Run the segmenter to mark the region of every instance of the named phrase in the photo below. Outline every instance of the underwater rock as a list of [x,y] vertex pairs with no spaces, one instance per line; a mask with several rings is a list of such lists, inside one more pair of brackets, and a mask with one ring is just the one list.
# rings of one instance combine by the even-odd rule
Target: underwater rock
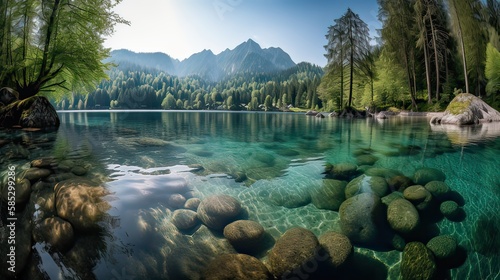
[[370,155],[366,154],[364,155],[360,155],[356,157],[356,161],[357,165],[372,165],[376,163],[379,159],[379,158],[373,155]]
[[166,141],[161,139],[148,137],[139,137],[135,138],[129,139],[138,145],[145,146],[165,146],[169,144],[170,143]]
[[33,237],[36,242],[47,242],[51,247],[53,249],[62,253],[66,252],[70,249],[74,242],[74,231],[72,225],[68,222],[58,217],[51,217],[43,220],[42,223],[36,226],[33,231]]
[[55,195],[53,191],[48,189],[47,189],[40,191],[36,194],[36,198],[32,199],[31,202],[33,202],[41,208],[37,209],[40,210],[50,213],[55,213],[56,209],[55,208]]
[[225,237],[237,251],[242,252],[251,252],[256,250],[259,246],[259,244],[263,237],[265,232],[264,228],[258,222],[247,220],[238,220],[225,226],[223,233]]
[[446,177],[444,173],[440,170],[432,168],[423,168],[416,170],[414,174],[414,180],[415,184],[423,186],[432,181],[445,181]]
[[455,238],[449,235],[440,235],[442,236],[437,236],[433,238],[428,242],[426,246],[432,251],[435,257],[439,261],[444,261],[449,260],[456,254],[458,247],[457,240],[456,242]]
[[185,230],[189,230],[195,227],[199,224],[199,219],[198,221],[197,213],[191,210],[183,209],[178,209],[173,212],[172,217],[172,222],[178,229],[182,231]]
[[102,220],[106,211],[110,207],[108,203],[102,200],[102,197],[108,194],[105,188],[96,185],[91,181],[79,178],[74,178],[56,184],[54,188],[56,199],[56,204],[57,214],[62,218],[70,222],[75,229],[84,231],[98,228],[97,223]]
[[352,163],[339,163],[337,164],[330,165],[332,164],[330,164],[325,167],[325,172],[329,178],[341,180],[350,180],[355,176],[357,175],[357,165]]
[[385,178],[387,180],[394,177],[399,176],[404,176],[404,174],[397,170],[390,169],[386,168],[377,167],[373,167],[366,170],[364,174],[370,176],[377,176]]
[[[18,179],[14,185],[15,189],[15,203],[17,204],[21,204],[25,203],[30,199],[31,191],[31,186],[30,182],[26,179]],[[2,197],[4,202],[7,202],[8,194],[9,191],[7,185],[4,186],[2,192]],[[17,212],[19,208],[16,208]]]
[[382,203],[386,205],[387,206],[395,200],[398,199],[404,199],[403,193],[402,193],[398,191],[395,191],[381,198]]
[[257,152],[255,154],[254,152],[253,158],[258,161],[265,164],[265,165],[270,166],[270,167],[275,165],[275,157],[272,155],[267,153]]
[[409,233],[413,231],[419,224],[420,219],[419,214],[417,210],[412,203],[405,199],[397,199],[389,204],[387,211],[387,219],[391,228],[398,232],[403,233]]
[[52,183],[58,183],[75,177],[77,176],[72,173],[62,173],[58,174],[52,174],[42,180],[45,182]]
[[202,201],[198,198],[191,198],[187,200],[184,205],[184,208],[189,209],[195,211],[197,210],[199,205],[201,202]]
[[403,251],[405,246],[406,246],[406,242],[404,238],[398,234],[395,234],[392,239],[391,242],[392,245],[394,249],[402,252]]
[[247,177],[246,173],[242,172],[236,172],[231,176],[234,178],[235,182],[241,183],[242,182],[243,182],[249,178]]
[[72,173],[78,176],[83,176],[87,173],[87,169],[85,167],[81,166],[74,166],[71,170]]
[[208,227],[217,230],[221,230],[228,224],[235,220],[241,211],[241,206],[240,202],[236,199],[228,195],[214,195],[206,198],[202,200],[198,208],[198,218]]
[[301,266],[305,266],[309,262],[313,260],[317,256],[319,248],[319,242],[314,233],[307,229],[298,227],[296,227],[288,230],[277,240],[274,247],[270,251],[268,255],[268,261],[271,272],[278,278],[287,277],[293,277],[300,270]]
[[269,198],[275,205],[279,206],[283,206],[289,208],[296,208],[307,205],[311,202],[311,197],[310,193],[306,190],[302,188],[296,187],[297,188],[286,186],[278,186],[271,190],[269,194]]
[[435,198],[441,201],[448,195],[450,191],[450,187],[445,183],[441,181],[431,181],[424,186],[432,195]]
[[344,265],[353,254],[354,252],[353,247],[348,237],[342,234],[335,232],[331,231],[323,234],[319,237],[319,242],[322,247],[328,254],[330,256],[329,261],[334,268],[338,268]]
[[209,280],[234,279],[235,280],[272,280],[274,278],[265,265],[261,261],[254,257],[243,254],[224,254],[218,256],[212,260],[205,270],[202,279]]
[[343,234],[345,234],[354,244],[358,244],[366,246],[379,245],[384,244],[383,236],[388,227],[386,219],[386,213],[380,199],[377,195],[369,193],[363,193],[352,197],[343,202],[339,209],[340,225]]
[[185,197],[183,195],[179,194],[173,194],[169,196],[167,200],[167,205],[172,208],[174,209],[178,209],[184,207],[185,202],[187,201]]
[[37,181],[44,178],[48,177],[51,173],[51,170],[47,169],[38,168],[34,167],[27,170],[26,171],[24,174],[24,178],[29,180],[32,181]]
[[423,280],[430,279],[434,279],[436,274],[437,268],[433,254],[423,243],[419,242],[411,242],[405,245],[402,257],[401,266],[401,272],[403,280],[415,280],[419,279]]
[[385,196],[389,190],[385,179],[377,176],[373,176],[361,175],[348,183],[345,189],[345,198],[349,198],[361,193],[371,193],[375,194],[379,197]]
[[441,117],[433,117],[430,122],[432,124],[454,124],[458,125],[475,124],[482,122],[500,121],[500,113],[481,99],[469,93],[461,93],[452,100]]
[[338,211],[342,203],[345,199],[345,186],[348,184],[344,181],[342,181],[331,179],[324,179],[321,187],[313,189],[310,192],[311,198],[313,205],[320,209],[326,209],[334,211]]
[[461,213],[459,205],[454,201],[450,201],[445,201],[440,204],[440,212],[447,218],[452,220],[457,218],[460,214]]
[[30,165],[32,166],[30,167],[43,168],[52,168],[56,166],[57,165],[56,161],[54,157],[45,157],[43,158],[36,159],[32,161],[31,161]]
[[397,175],[397,176],[386,178],[387,184],[388,182],[389,188],[393,191],[399,191],[401,192],[408,187],[415,184],[414,183],[410,178],[409,178],[403,175]]
[[429,205],[432,199],[432,196],[430,192],[422,186],[420,185],[415,185],[409,187],[404,190],[403,194],[404,198],[411,202],[418,210],[425,210]]

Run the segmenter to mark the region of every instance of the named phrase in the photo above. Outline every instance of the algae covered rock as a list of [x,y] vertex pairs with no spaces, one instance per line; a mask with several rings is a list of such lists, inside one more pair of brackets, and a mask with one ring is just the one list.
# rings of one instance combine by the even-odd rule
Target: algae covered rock
[[269,280],[274,279],[272,275],[264,264],[256,258],[245,254],[224,254],[218,256],[212,260],[205,270],[202,279],[209,280],[222,280],[226,279],[243,280]]
[[191,210],[185,209],[178,209],[173,212],[172,219],[172,223],[180,230],[189,230],[195,227],[199,224],[199,219],[198,221],[197,213]]
[[324,179],[321,187],[311,190],[311,198],[313,205],[320,209],[326,209],[334,211],[338,211],[342,203],[345,199],[345,190],[346,182],[332,179]]
[[258,222],[247,220],[238,220],[227,225],[224,229],[223,233],[225,238],[230,242],[233,247],[239,251],[252,251],[257,248],[264,235],[265,231],[263,227]]
[[445,182],[439,181],[431,181],[424,186],[432,195],[434,197],[439,200],[443,200],[449,193],[450,192],[450,188]]
[[482,122],[500,121],[500,112],[499,112],[487,104],[479,98],[469,93],[461,93],[452,100],[441,117],[432,118],[430,123],[435,124],[439,123],[444,124],[454,124],[459,125],[476,124]]
[[345,195],[347,199],[361,193],[371,193],[375,194],[380,197],[382,197],[386,195],[389,189],[386,180],[382,177],[376,176],[372,176],[362,175],[357,177],[348,183],[345,190]]
[[387,211],[387,218],[391,228],[398,232],[403,233],[409,233],[413,231],[418,226],[420,219],[419,214],[417,210],[412,203],[405,199],[396,199],[389,204]]
[[403,194],[404,198],[411,202],[418,210],[425,210],[429,205],[432,199],[432,196],[430,192],[422,186],[420,185],[415,185],[409,187],[404,190]]
[[421,168],[417,170],[416,170],[414,174],[414,180],[415,184],[423,186],[432,181],[445,181],[446,177],[444,173],[441,171],[437,169],[431,168]]
[[448,201],[445,201],[441,203],[440,207],[440,211],[446,218],[450,219],[454,219],[458,217],[461,213],[459,205],[454,201],[450,201],[452,200]]
[[331,231],[323,234],[319,237],[319,242],[323,249],[328,253],[329,257],[329,262],[334,268],[338,268],[344,265],[347,261],[354,253],[353,247],[348,237],[342,234],[335,232]]
[[329,178],[341,180],[350,180],[359,173],[357,172],[358,167],[357,165],[352,163],[344,162],[345,163],[332,164],[328,164],[325,168],[325,173],[327,176]]
[[340,224],[342,231],[354,244],[366,245],[368,246],[379,245],[385,241],[383,238],[388,227],[386,219],[386,213],[380,198],[377,195],[369,193],[363,193],[350,198],[343,202],[339,210]]
[[236,199],[228,195],[214,195],[206,198],[201,202],[198,208],[198,217],[207,227],[218,230],[222,230],[225,226],[235,220],[241,211],[241,206],[240,202]]
[[423,243],[419,242],[411,242],[405,245],[403,252],[401,264],[401,272],[403,280],[424,280],[433,279],[436,274],[437,268],[433,254]]
[[456,254],[458,247],[457,240],[456,242],[455,238],[449,235],[440,235],[442,236],[437,236],[433,238],[427,243],[427,247],[432,251],[437,260],[447,260],[451,258]]
[[270,270],[276,277],[281,278],[285,276],[292,277],[295,271],[308,262],[314,260],[319,248],[319,242],[315,235],[309,230],[304,228],[296,227],[288,230],[279,238],[274,246],[269,253],[268,259]]

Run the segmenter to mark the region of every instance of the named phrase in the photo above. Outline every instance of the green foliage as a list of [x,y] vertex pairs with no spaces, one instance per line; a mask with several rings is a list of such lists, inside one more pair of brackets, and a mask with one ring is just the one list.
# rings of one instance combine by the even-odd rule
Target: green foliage
[[[100,80],[107,77],[105,71],[110,65],[102,62],[108,55],[108,50],[103,47],[104,37],[113,33],[115,23],[127,23],[111,10],[121,1],[109,0],[102,1],[94,0],[54,0],[50,1],[28,0],[26,1],[5,1],[0,4],[0,13],[2,17],[2,28],[0,28],[0,38],[2,42],[0,46],[0,84],[15,88],[20,94],[21,99],[41,93],[50,93],[57,96],[70,90],[94,88]],[[81,105],[77,103],[74,107]]]
[[486,86],[486,92],[488,95],[499,94],[500,90],[500,53],[490,42],[487,46],[486,56],[485,75],[488,82]]

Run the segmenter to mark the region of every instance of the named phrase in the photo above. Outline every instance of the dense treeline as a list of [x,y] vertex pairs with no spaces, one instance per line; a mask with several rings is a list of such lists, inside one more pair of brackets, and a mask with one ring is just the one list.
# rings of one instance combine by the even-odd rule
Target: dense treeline
[[366,31],[366,24],[354,13],[350,10],[330,26],[326,35],[328,43],[325,47],[328,61],[326,72],[318,89],[319,96],[325,105],[325,110],[334,110],[349,107],[366,107],[370,106],[385,107],[393,106],[400,108],[416,110],[442,110],[455,94],[462,91],[472,93],[484,99],[495,107],[500,107],[500,6],[500,0],[378,0],[379,8],[379,18],[382,23],[377,46],[366,47],[366,41],[370,39]]
[[181,77],[173,76],[158,70],[143,68],[133,64],[122,63],[108,72],[110,79],[102,81],[95,90],[88,93],[75,93],[63,99],[53,101],[57,109],[180,109],[192,110],[213,109],[240,110],[284,110],[290,106],[297,107],[318,109],[322,107],[321,101],[316,94],[316,89],[324,72],[320,67],[305,63],[301,63],[296,66],[281,72],[268,74],[258,73],[240,73],[219,82],[209,82],[197,76]]

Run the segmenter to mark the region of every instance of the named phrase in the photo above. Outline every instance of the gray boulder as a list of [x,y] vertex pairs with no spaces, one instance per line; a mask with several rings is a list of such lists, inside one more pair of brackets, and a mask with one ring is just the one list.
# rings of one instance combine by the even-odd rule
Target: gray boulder
[[475,124],[485,122],[500,121],[500,112],[499,112],[474,95],[467,93],[461,93],[452,100],[441,117],[437,116],[431,119],[431,124],[449,124],[462,125]]

